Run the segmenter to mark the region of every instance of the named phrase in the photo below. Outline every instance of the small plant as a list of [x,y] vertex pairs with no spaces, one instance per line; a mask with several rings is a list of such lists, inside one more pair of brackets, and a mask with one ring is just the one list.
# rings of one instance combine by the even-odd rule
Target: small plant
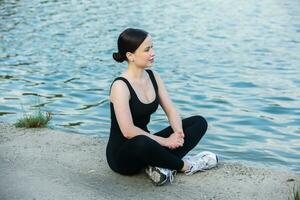
[[16,127],[21,128],[42,128],[47,127],[48,122],[52,119],[52,114],[49,112],[42,113],[39,109],[35,114],[31,115],[24,114],[24,117],[18,120],[15,124]]
[[289,197],[289,200],[300,200],[300,185],[298,185],[298,187],[295,185],[294,184],[292,195],[293,196]]

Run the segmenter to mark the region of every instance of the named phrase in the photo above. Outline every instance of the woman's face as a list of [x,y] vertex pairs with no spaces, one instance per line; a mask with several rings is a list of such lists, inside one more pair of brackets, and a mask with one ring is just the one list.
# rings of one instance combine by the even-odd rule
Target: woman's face
[[135,58],[133,58],[135,65],[142,67],[150,67],[154,61],[154,53],[152,39],[150,35],[148,35],[142,43],[134,53],[133,56]]

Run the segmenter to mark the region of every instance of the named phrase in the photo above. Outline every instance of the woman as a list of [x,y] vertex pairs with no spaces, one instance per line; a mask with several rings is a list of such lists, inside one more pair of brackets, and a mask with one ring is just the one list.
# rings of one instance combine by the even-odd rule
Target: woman
[[[113,53],[113,58],[118,62],[127,61],[128,67],[120,76],[113,81],[110,90],[111,126],[110,135],[106,152],[108,164],[112,170],[118,173],[126,175],[130,175],[138,173],[141,169],[146,168],[146,172],[152,181],[157,185],[161,185],[167,182],[172,182],[174,176],[174,172],[179,171],[188,174],[192,174],[198,171],[209,169],[217,165],[217,156],[209,152],[203,152],[195,156],[185,156],[188,152],[196,146],[207,130],[207,122],[203,117],[199,116],[190,117],[182,120],[172,103],[168,95],[163,82],[158,74],[148,69],[154,62],[154,54],[151,36],[144,30],[128,28],[119,35],[118,42],[118,53]],[[170,126],[156,133],[152,134],[148,130],[147,125],[150,120],[150,115],[156,111],[160,104],[169,119]]]

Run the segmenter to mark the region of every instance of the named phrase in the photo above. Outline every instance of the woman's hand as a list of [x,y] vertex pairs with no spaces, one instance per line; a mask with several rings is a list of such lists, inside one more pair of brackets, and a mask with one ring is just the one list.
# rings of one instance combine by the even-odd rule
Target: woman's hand
[[166,139],[166,146],[171,149],[175,149],[181,146],[183,146],[184,142],[184,135],[183,131],[177,131],[173,133],[167,138]]

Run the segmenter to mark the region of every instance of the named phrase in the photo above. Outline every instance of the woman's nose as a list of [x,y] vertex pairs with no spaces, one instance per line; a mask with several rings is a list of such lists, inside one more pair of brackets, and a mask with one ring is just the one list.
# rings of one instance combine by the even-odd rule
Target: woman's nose
[[150,54],[153,58],[155,56],[153,48],[150,53]]

